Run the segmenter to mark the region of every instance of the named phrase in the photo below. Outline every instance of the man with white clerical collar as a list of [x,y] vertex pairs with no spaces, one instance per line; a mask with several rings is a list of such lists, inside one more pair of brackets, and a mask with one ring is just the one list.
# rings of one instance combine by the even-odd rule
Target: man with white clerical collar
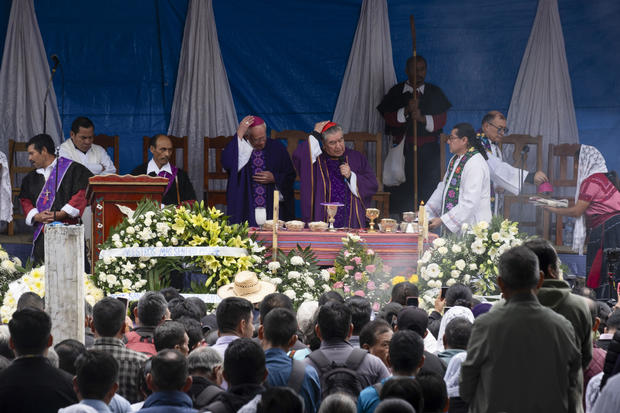
[[241,223],[247,221],[250,226],[257,226],[255,215],[256,208],[265,208],[266,219],[273,219],[273,197],[275,188],[280,192],[280,199],[279,218],[286,221],[293,219],[295,214],[294,205],[294,191],[293,187],[296,175],[289,155],[283,144],[278,140],[267,138],[267,127],[265,121],[258,116],[248,115],[242,119],[232,140],[225,148],[222,154],[222,165],[229,175],[227,185],[227,214],[231,223]]
[[163,194],[162,200],[162,204],[167,205],[179,205],[186,201],[195,201],[196,197],[195,192],[188,175],[184,170],[173,165],[169,161],[174,150],[172,142],[168,136],[163,134],[156,134],[151,139],[149,149],[153,156],[150,161],[135,168],[130,175],[145,175],[163,177],[167,178],[169,182]]
[[301,206],[303,220],[307,222],[314,221],[322,221],[326,219],[325,207],[321,203],[339,203],[344,206],[338,208],[334,223],[335,227],[360,228],[365,228],[365,211],[370,205],[371,199],[378,189],[377,178],[363,153],[345,147],[342,126],[330,121],[323,121],[316,124],[307,141],[301,142],[293,154],[293,162],[300,177]]
[[99,175],[112,174],[116,173],[116,168],[105,149],[101,146],[94,144],[94,125],[92,121],[85,117],[77,117],[72,124],[70,134],[70,138],[61,144],[60,149],[60,156],[72,160],[81,164],[88,168],[94,175]]
[[477,136],[480,140],[488,154],[488,164],[492,183],[491,188],[491,209],[494,215],[499,214],[500,206],[498,195],[506,190],[514,195],[518,195],[524,183],[527,183],[539,185],[549,180],[543,171],[530,172],[512,166],[503,160],[503,154],[500,146],[502,139],[509,131],[506,125],[506,118],[500,111],[490,111],[482,118],[481,132]]
[[30,162],[36,169],[28,173],[22,182],[19,198],[26,217],[25,221],[27,225],[34,226],[33,245],[33,256],[35,262],[42,262],[44,258],[44,225],[57,220],[67,224],[77,224],[87,204],[85,196],[88,180],[93,174],[81,164],[62,157],[56,158],[54,141],[48,134],[41,134],[33,137],[28,141],[27,146]]

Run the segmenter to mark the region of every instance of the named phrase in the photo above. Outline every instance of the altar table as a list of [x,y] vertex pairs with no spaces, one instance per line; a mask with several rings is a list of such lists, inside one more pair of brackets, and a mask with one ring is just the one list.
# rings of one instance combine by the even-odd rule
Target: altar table
[[[363,239],[366,246],[380,256],[384,263],[394,268],[413,270],[417,267],[418,253],[418,233],[389,233],[356,231],[348,231],[357,234]],[[343,245],[342,239],[347,235],[347,231],[328,232],[313,232],[308,230],[298,231],[278,230],[278,248],[287,253],[298,245],[302,247],[310,246],[318,258],[318,264],[322,266],[332,266],[337,255]],[[263,241],[269,249],[272,245],[272,232],[259,230],[250,228],[250,233],[256,234],[257,240]],[[424,250],[430,249],[430,243],[438,236],[429,232],[429,240],[425,243]]]

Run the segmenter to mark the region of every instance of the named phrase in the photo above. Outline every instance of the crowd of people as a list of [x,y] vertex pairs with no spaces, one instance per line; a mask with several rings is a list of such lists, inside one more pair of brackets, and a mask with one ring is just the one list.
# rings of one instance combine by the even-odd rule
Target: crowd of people
[[436,299],[432,313],[411,304],[418,294],[417,285],[404,281],[393,286],[390,302],[374,313],[367,299],[357,296],[344,298],[335,291],[325,292],[318,301],[306,301],[295,310],[289,297],[267,288],[243,297],[242,291],[225,297],[210,314],[205,303],[195,297],[185,298],[172,288],[144,293],[137,302],[127,303],[108,296],[91,307],[85,303],[85,335],[82,340],[68,339],[55,344],[44,300],[32,292],[23,294],[8,326],[0,326],[0,412],[188,412],[192,411],[225,412],[339,413],[410,412],[616,412],[620,406],[620,310],[593,299],[593,291],[586,287],[573,291],[561,275],[557,253],[547,241],[535,239],[507,251],[500,256],[498,282],[503,298],[496,303],[480,302],[464,284],[455,284]]

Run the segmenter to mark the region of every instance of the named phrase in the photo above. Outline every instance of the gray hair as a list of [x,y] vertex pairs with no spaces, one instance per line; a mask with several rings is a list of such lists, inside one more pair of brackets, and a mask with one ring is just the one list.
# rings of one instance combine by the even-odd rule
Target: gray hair
[[324,132],[322,134],[324,140],[328,135],[332,135],[338,132],[343,132],[343,128],[339,125],[338,124],[336,125],[331,127]]
[[59,368],[59,357],[55,350],[51,346],[46,350],[48,350],[47,354],[47,358],[52,366],[56,368]]
[[189,354],[187,358],[188,362],[188,369],[190,374],[198,370],[202,370],[210,374],[216,366],[223,364],[223,358],[216,350],[211,347],[198,347]]
[[321,404],[318,413],[355,413],[357,409],[355,400],[347,394],[343,393],[334,393],[325,398]]

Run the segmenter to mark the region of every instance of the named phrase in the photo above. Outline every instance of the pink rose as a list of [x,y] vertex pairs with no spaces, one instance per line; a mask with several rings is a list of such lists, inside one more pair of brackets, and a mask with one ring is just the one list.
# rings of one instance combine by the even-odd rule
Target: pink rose
[[380,304],[378,302],[374,302],[372,306],[373,311],[378,312],[380,309]]
[[344,284],[342,281],[341,281],[334,283],[333,288],[338,289],[339,289],[343,288]]
[[384,283],[381,284],[380,289],[382,290],[386,290],[391,288],[389,284],[384,282]]
[[350,289],[348,286],[344,286],[344,290],[343,288],[344,293],[348,294],[351,290]]
[[345,256],[343,257],[348,257],[352,254],[348,251],[345,251],[343,255]]
[[355,280],[357,280],[358,281],[362,279],[363,275],[361,272],[356,272],[354,276]]
[[365,295],[364,291],[358,290],[354,292],[354,295],[362,297],[365,297]]
[[373,251],[375,250],[369,249],[367,251],[368,256],[369,255],[374,255],[375,252]]
[[344,265],[344,269],[347,271],[350,271],[354,269],[354,267],[349,265],[345,266]]
[[336,272],[335,267],[329,267],[327,271],[331,274],[333,275]]
[[376,271],[376,266],[374,265],[369,265],[367,266],[366,267],[366,271],[369,271],[367,272],[372,273]]
[[357,265],[360,265],[362,260],[361,259],[360,257],[355,257],[351,260]]
[[373,281],[369,281],[367,284],[367,289],[372,291],[376,289],[376,286],[374,282]]

